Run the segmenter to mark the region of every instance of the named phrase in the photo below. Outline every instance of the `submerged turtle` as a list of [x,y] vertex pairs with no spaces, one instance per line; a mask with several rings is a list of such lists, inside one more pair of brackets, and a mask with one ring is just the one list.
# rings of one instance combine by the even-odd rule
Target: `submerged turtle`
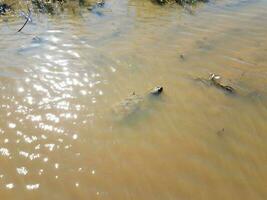
[[135,92],[125,99],[118,103],[114,105],[113,109],[112,110],[115,115],[116,120],[121,120],[126,119],[130,117],[139,110],[141,110],[143,106],[148,105],[152,97],[156,97],[160,95],[163,91],[163,87],[159,86],[157,86],[150,90],[146,93],[143,95],[139,95],[135,94]]

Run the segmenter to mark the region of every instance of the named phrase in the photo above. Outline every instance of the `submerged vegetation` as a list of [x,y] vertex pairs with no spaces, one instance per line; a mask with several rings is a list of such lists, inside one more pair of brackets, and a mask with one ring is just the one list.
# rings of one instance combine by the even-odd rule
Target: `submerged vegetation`
[[[86,8],[90,11],[91,11],[98,7],[103,7],[105,4],[105,0],[41,0],[19,1],[4,0],[2,1],[0,0],[0,15],[3,15],[13,10],[21,9],[21,6],[25,6],[34,9],[35,12],[46,13],[53,15],[58,13],[64,11],[65,8],[69,8],[70,4],[73,7],[81,7]],[[198,2],[206,2],[209,0],[149,0],[152,2],[159,5],[163,5],[171,3],[176,3],[182,6],[195,4]]]
[[[78,9],[85,9],[102,17],[102,14],[101,8],[105,7],[105,0],[31,0],[27,1],[19,0],[0,0],[0,16],[6,15],[8,16],[12,15],[25,18],[25,22],[18,31],[19,33],[27,24],[27,23],[32,21],[32,13],[42,13],[52,15],[56,15],[61,13],[65,10],[68,10],[75,14],[79,12]],[[145,1],[150,1],[155,4],[162,6],[169,4],[177,4],[182,6],[186,9],[188,9],[187,5],[193,5],[199,2],[206,2],[209,0],[142,0]]]

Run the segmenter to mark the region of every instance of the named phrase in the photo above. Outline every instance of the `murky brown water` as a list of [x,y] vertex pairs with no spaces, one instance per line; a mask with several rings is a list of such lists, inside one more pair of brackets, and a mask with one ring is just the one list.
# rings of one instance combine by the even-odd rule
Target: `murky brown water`
[[[60,16],[33,15],[34,22],[26,26],[22,33],[15,33],[24,22],[24,18],[6,19],[1,17],[0,34],[0,199],[51,199],[55,200],[92,199],[177,199],[185,200],[203,199],[267,199],[267,70],[267,0],[253,1],[232,0],[211,2],[205,5],[199,5],[192,14],[176,5],[161,7],[152,4],[148,1],[134,0],[110,0],[100,13],[90,13],[85,10],[75,15],[67,12]],[[117,122],[111,110],[112,105],[134,92],[141,94],[156,85],[162,85],[165,89],[163,95],[133,115],[131,119]],[[198,77],[206,77],[212,72],[222,75],[237,91],[237,95],[228,95],[217,89],[193,80]]]

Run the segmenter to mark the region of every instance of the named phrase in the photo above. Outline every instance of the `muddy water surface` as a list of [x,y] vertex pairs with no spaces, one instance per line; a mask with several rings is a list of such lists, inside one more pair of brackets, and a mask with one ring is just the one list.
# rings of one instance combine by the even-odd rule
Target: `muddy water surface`
[[[44,14],[33,15],[33,22],[28,24],[21,33],[15,33],[24,22],[24,18],[1,16],[0,33],[0,199],[53,199],[57,200],[80,199],[179,199],[183,200],[204,199],[267,199],[267,175],[267,47],[267,1],[245,1],[237,0],[215,1],[205,4],[201,4],[189,11],[176,5],[158,6],[147,1],[135,0],[109,0],[103,9],[93,13],[83,10],[74,13],[66,11],[61,16],[48,16]],[[112,106],[133,92],[143,94],[156,85],[164,86],[164,93],[149,104],[144,104],[132,117],[118,122],[112,111]],[[195,80],[199,77],[207,77],[211,72],[219,74],[237,91],[237,95],[229,95],[215,87],[211,87]]]

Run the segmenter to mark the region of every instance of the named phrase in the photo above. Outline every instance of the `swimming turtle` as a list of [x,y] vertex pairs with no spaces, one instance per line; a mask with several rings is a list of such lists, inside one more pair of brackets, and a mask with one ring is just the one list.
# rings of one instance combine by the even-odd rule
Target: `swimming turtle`
[[135,113],[143,108],[145,107],[143,106],[148,106],[150,102],[151,98],[159,96],[163,91],[163,87],[159,86],[157,86],[147,92],[143,95],[139,95],[134,92],[129,96],[113,106],[112,111],[112,112],[115,116],[116,121],[117,120],[121,120],[126,119],[130,117]]
[[218,75],[216,75],[212,73],[213,74],[210,74],[209,80],[211,81],[213,85],[229,93],[235,93],[235,92],[234,88],[228,85],[226,85],[222,83],[221,82],[221,77]]
[[223,83],[221,76],[217,75],[213,73],[211,73],[209,77],[207,78],[209,79],[201,78],[196,78],[195,80],[199,81],[207,85],[211,86],[215,86],[215,87],[224,91],[228,93],[235,94],[233,93],[237,93],[236,92],[234,88],[230,86],[225,83]]

